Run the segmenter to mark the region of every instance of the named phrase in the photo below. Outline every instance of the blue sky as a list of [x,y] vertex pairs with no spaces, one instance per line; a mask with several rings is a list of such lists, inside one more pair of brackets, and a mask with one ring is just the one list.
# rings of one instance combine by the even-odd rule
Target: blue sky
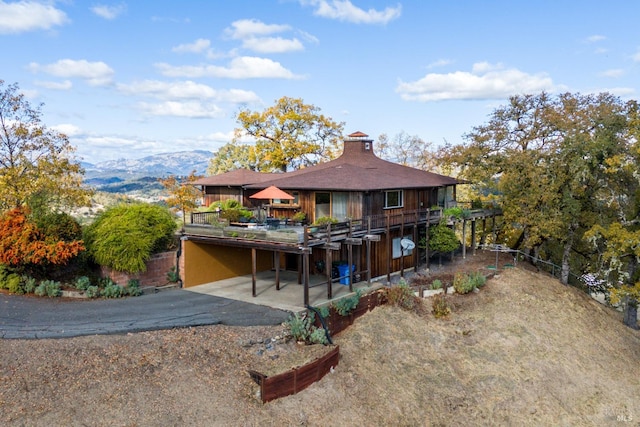
[[214,151],[232,139],[238,109],[264,110],[282,96],[297,97],[320,108],[323,114],[345,124],[345,133],[362,131],[377,139],[381,133],[392,136],[404,132],[435,144],[463,142],[463,134],[486,122],[491,112],[514,94],[567,91],[585,93],[608,91],[626,99],[638,99],[640,80],[640,2],[616,0],[485,1],[419,0],[406,1],[364,0],[270,0],[196,1],[144,0],[112,2],[73,0],[49,1],[0,1],[0,37],[3,58],[0,75],[5,84],[16,83],[34,105],[43,102],[43,123],[67,134],[82,160],[93,162],[123,158],[138,158],[157,153],[199,149]]

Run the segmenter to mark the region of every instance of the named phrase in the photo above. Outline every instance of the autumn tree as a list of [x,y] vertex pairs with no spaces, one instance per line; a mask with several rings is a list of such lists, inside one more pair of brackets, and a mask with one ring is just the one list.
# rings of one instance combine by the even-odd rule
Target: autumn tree
[[29,272],[32,268],[53,265],[64,265],[85,249],[82,240],[73,240],[65,241],[54,233],[48,234],[39,228],[35,222],[30,220],[28,208],[21,207],[8,210],[0,218],[0,264],[14,268],[18,271]]
[[257,171],[268,172],[295,170],[334,158],[338,153],[338,148],[343,129],[343,123],[336,123],[332,119],[321,114],[319,108],[310,104],[304,104],[302,99],[286,97],[281,97],[274,105],[261,112],[246,109],[239,112],[237,119],[240,126],[236,131],[233,143],[237,144],[247,135],[255,140],[254,153]]
[[211,176],[239,169],[258,170],[259,165],[256,159],[256,147],[251,144],[245,144],[237,142],[232,142],[224,145],[216,152],[210,161],[206,172]]
[[625,324],[637,330],[637,307],[640,300],[640,175],[637,170],[640,163],[640,110],[637,101],[629,101],[627,105],[628,132],[625,137],[626,149],[608,152],[601,162],[605,176],[602,184],[604,188],[602,200],[607,209],[607,214],[600,223],[595,225],[584,235],[598,253],[596,260],[591,266],[590,276],[595,277],[597,283],[605,283],[612,303],[623,303]]
[[477,127],[465,137],[467,144],[446,148],[443,158],[462,171],[460,176],[477,184],[479,193],[494,195],[503,209],[505,227],[510,228],[520,236],[516,244],[527,251],[531,251],[537,256],[543,248],[552,260],[562,265],[561,279],[564,284],[568,282],[571,263],[576,259],[577,247],[586,245],[582,235],[606,214],[604,200],[606,189],[602,186],[606,179],[602,162],[609,156],[626,150],[625,132],[627,125],[625,106],[618,98],[606,93],[597,95],[564,94],[554,97],[543,92],[539,95],[512,96],[508,104],[495,110],[487,124]]
[[176,176],[172,175],[166,178],[158,179],[163,186],[169,192],[169,196],[166,200],[167,205],[180,211],[182,214],[183,225],[186,223],[186,212],[191,211],[198,206],[198,200],[201,196],[201,192],[192,184],[198,179],[202,177],[197,175],[194,169],[184,180],[179,180]]
[[0,80],[0,209],[16,208],[25,204],[31,195],[37,192],[46,194],[52,207],[72,207],[86,205],[89,201],[90,191],[82,186],[82,170],[79,163],[73,159],[74,147],[70,144],[66,135],[47,128],[42,122],[41,105],[33,108],[19,90],[17,84],[4,86],[4,81]]

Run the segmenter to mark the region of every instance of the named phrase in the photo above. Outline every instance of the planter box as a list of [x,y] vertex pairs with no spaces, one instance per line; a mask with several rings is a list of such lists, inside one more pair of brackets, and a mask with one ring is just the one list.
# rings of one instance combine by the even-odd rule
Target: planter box
[[290,232],[274,230],[270,230],[266,232],[266,239],[270,241],[276,241],[290,243],[303,243],[303,236],[294,231],[295,232]]

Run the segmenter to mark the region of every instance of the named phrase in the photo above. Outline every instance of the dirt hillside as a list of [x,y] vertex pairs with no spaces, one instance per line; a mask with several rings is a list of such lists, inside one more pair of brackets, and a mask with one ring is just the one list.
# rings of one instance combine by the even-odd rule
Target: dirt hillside
[[248,376],[247,369],[269,369],[274,363],[293,364],[310,349],[301,350],[294,344],[265,345],[265,339],[281,335],[283,327],[236,328],[217,326],[113,336],[97,336],[60,340],[0,340],[0,425],[174,426],[281,425],[350,425],[357,426],[402,425],[410,426],[541,425],[566,426],[640,425],[640,333],[623,326],[620,313],[604,307],[573,288],[563,286],[544,274],[518,269],[503,270],[478,293],[449,297],[453,312],[446,320],[419,316],[391,307],[378,308],[356,321],[352,327],[335,338],[343,357],[333,373],[301,393],[262,405],[256,397],[258,387]]

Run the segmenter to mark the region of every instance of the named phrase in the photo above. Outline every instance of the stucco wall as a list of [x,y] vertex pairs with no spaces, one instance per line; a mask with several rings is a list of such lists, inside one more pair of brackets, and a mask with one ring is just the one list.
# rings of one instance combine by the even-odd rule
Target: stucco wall
[[[252,262],[251,250],[247,248],[238,248],[197,243],[187,240],[182,240],[181,273],[184,288],[233,277],[251,274],[252,270],[251,262]],[[256,260],[257,271],[263,271],[271,269],[273,265],[273,253],[268,251],[257,251]]]

